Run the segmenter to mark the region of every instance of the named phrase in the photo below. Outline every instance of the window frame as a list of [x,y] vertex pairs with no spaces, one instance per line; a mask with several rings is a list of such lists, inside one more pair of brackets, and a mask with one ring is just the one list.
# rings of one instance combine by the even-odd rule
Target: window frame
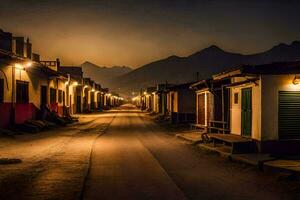
[[26,81],[16,80],[16,103],[23,104],[29,103],[29,82]]

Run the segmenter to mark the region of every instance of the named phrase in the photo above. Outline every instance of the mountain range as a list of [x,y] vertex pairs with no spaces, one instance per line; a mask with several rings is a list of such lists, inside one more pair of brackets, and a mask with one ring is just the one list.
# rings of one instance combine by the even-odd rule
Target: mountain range
[[121,66],[105,67],[99,66],[90,62],[87,61],[80,65],[81,66],[83,71],[84,77],[90,77],[90,78],[98,83],[99,83],[104,87],[109,87],[112,85],[111,82],[113,78],[118,77],[125,74],[133,70],[129,67],[125,66]]
[[122,94],[128,94],[133,91],[138,91],[142,88],[153,86],[159,83],[165,83],[166,81],[170,83],[181,83],[193,81],[197,79],[196,75],[198,71],[198,79],[204,79],[208,78],[212,75],[241,64],[263,64],[275,62],[279,62],[300,60],[300,41],[296,41],[289,44],[280,44],[275,46],[269,50],[259,53],[248,55],[228,52],[214,45],[197,52],[187,57],[180,57],[175,55],[147,64],[129,72],[113,78],[109,85],[112,89],[117,88]]
[[208,78],[212,75],[241,64],[263,64],[275,62],[293,61],[300,60],[300,41],[295,41],[290,44],[281,43],[264,52],[249,55],[245,55],[237,53],[228,52],[214,45],[199,51],[187,57],[181,57],[174,55],[161,60],[155,61],[132,70],[132,68],[123,66],[122,68],[118,66],[109,68],[107,67],[101,67],[89,62],[85,62],[81,66],[84,72],[84,76],[89,77],[116,92],[127,95],[134,91],[136,92],[143,88],[154,86],[159,83],[164,83],[166,82],[175,84],[189,82]]

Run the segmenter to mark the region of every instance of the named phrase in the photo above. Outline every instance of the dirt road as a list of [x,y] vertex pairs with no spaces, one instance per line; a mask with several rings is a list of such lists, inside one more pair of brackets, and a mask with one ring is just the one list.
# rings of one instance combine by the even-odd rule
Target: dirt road
[[[146,199],[264,199],[299,199],[299,182],[261,172],[252,167],[228,161],[214,154],[199,151],[172,136],[167,134],[144,114],[129,106],[104,114],[81,116],[85,123],[76,127],[58,131],[53,136],[48,135],[36,140],[28,140],[27,146],[20,142],[24,147],[23,163],[11,166],[0,166],[1,172],[0,181],[0,199]],[[4,154],[5,150],[1,148],[0,153]]]

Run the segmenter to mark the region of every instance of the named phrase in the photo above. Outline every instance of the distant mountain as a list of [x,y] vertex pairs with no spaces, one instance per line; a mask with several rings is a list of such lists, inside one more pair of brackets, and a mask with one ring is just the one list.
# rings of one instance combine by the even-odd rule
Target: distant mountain
[[114,78],[113,87],[120,88],[125,93],[132,91],[136,91],[144,87],[152,86],[158,83],[163,83],[167,81],[170,83],[182,83],[196,80],[196,75],[199,71],[199,79],[204,79],[209,77],[226,69],[242,64],[261,64],[284,61],[291,61],[300,60],[300,42],[296,41],[289,45],[285,44],[280,44],[267,51],[260,53],[249,55],[227,52],[214,45],[193,54],[187,57],[170,56],[170,57],[144,65],[124,75]]
[[97,65],[87,61],[80,65],[81,66],[85,77],[89,77],[93,80],[99,83],[103,86],[106,87],[110,87],[112,79],[119,76],[123,75],[133,70],[129,67],[123,66],[103,67]]

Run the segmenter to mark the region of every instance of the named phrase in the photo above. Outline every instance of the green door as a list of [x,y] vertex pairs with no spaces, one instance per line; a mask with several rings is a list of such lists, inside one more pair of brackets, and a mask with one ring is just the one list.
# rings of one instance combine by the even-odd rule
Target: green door
[[241,132],[242,136],[246,136],[249,137],[251,136],[252,118],[252,89],[250,88],[244,88],[246,89],[242,89],[242,101],[241,124]]

